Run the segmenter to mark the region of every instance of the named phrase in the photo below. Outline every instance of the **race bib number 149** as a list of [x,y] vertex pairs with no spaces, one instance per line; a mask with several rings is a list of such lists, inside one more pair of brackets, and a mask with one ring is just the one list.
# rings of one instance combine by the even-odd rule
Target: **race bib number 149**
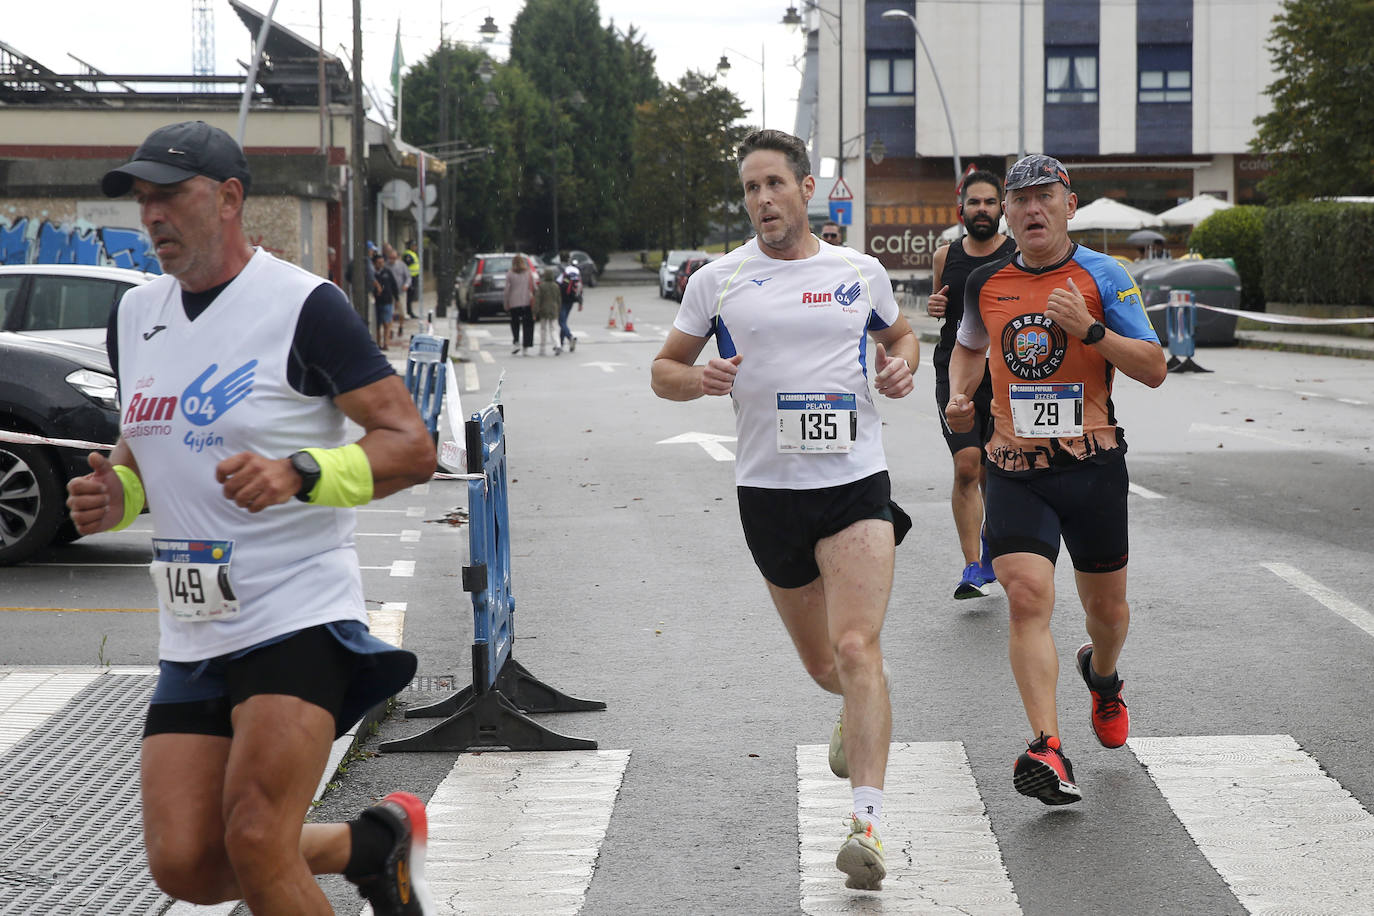
[[201,622],[232,619],[239,614],[239,603],[228,580],[234,542],[230,540],[183,540],[154,538],[153,543],[154,556],[150,566],[150,572],[162,603],[180,622]]

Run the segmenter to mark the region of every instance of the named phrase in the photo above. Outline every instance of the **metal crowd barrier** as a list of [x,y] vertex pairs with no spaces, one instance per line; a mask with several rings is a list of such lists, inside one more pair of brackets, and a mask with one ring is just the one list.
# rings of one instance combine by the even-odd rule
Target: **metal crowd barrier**
[[474,748],[503,747],[513,750],[557,750],[596,749],[596,741],[557,734],[531,719],[526,714],[606,709],[605,702],[572,698],[537,679],[512,656],[515,602],[511,586],[510,545],[504,412],[495,402],[474,415],[465,424],[469,510],[469,549],[471,565],[462,568],[463,589],[471,593],[474,613],[473,678],[471,686],[438,703],[406,710],[406,718],[446,716],[444,721],[415,736],[382,744],[381,751],[462,751]]
[[410,342],[404,381],[428,430],[437,445],[439,433],[438,425],[442,407],[448,359],[448,338],[427,334],[414,334]]

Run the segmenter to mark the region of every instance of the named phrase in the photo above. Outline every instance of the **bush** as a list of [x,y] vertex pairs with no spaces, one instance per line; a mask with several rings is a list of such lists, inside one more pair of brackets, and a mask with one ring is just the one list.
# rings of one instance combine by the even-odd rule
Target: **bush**
[[1189,248],[1207,258],[1232,258],[1242,283],[1241,307],[1250,310],[1263,310],[1265,301],[1265,207],[1244,205],[1215,212],[1195,226],[1188,240]]
[[1318,201],[1272,208],[1266,213],[1264,225],[1265,293],[1269,301],[1302,304],[1345,305],[1374,305],[1374,272],[1368,254],[1374,247],[1374,205]]

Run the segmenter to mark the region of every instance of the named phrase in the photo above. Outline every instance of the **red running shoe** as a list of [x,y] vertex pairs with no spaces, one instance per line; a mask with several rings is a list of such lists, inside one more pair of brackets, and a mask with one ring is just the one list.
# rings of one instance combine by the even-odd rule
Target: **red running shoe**
[[1091,659],[1093,647],[1091,643],[1086,643],[1077,651],[1077,662],[1081,675],[1092,695],[1091,721],[1093,730],[1100,743],[1106,748],[1118,748],[1125,744],[1129,735],[1130,726],[1128,708],[1121,696],[1123,681],[1117,676],[1114,687],[1102,692],[1094,687],[1091,676]]
[[1015,761],[1013,780],[1016,790],[1021,794],[1038,799],[1048,805],[1063,805],[1081,801],[1081,793],[1074,780],[1071,763],[1062,753],[1058,737],[1041,734]]
[[389,826],[395,838],[395,843],[381,871],[356,881],[360,894],[370,902],[376,916],[425,916],[436,912],[424,875],[424,865],[427,842],[427,821],[425,805],[418,797],[406,792],[394,792],[385,797],[380,803],[364,810],[361,816],[374,818]]

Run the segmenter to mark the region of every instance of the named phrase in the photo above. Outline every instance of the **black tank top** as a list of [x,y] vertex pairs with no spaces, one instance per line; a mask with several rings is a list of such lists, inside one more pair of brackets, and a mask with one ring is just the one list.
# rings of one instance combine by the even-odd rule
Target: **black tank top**
[[969,275],[977,268],[985,264],[1008,257],[1016,251],[1016,243],[1009,237],[994,253],[984,256],[973,256],[966,253],[963,246],[963,237],[950,243],[940,281],[941,286],[948,285],[946,313],[941,326],[940,339],[934,350],[933,363],[941,377],[946,377],[958,327],[964,312],[964,292]]

